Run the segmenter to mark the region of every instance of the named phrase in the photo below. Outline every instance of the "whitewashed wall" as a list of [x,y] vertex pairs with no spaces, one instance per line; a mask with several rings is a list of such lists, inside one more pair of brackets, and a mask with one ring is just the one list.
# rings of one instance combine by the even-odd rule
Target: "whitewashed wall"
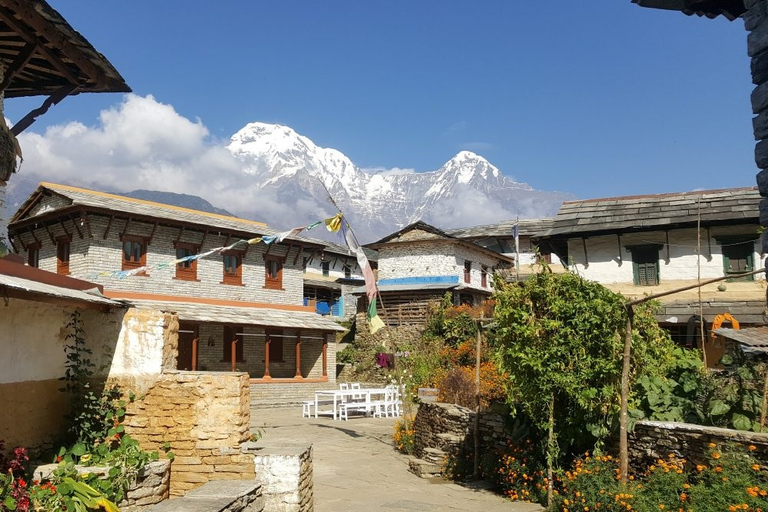
[[[478,250],[449,242],[413,242],[406,244],[394,244],[390,246],[384,245],[379,250],[379,265],[378,276],[379,280],[400,278],[421,277],[456,276],[459,283],[464,283],[464,261],[472,261],[471,282],[466,286],[486,291],[491,289],[493,270],[500,262],[497,258]],[[488,268],[487,287],[481,287],[481,268],[484,264]]]
[[[625,247],[634,245],[655,244],[662,245],[659,254],[659,268],[660,282],[697,279],[697,229],[676,229],[669,232],[669,260],[667,260],[667,248],[665,231],[628,234],[621,235],[621,249],[619,254],[619,243],[616,235],[595,236],[586,239],[586,245],[588,265],[585,265],[584,248],[581,237],[568,240],[569,266],[585,278],[606,284],[619,283],[633,283],[633,270],[632,253]],[[757,226],[730,227],[711,227],[708,240],[706,229],[702,230],[701,253],[701,275],[703,279],[723,276],[723,259],[721,246],[715,238],[721,235],[752,235],[758,240]],[[754,251],[753,257],[755,264],[759,264],[760,254]],[[760,247],[756,240],[755,247]],[[621,253],[621,264],[618,260]]]

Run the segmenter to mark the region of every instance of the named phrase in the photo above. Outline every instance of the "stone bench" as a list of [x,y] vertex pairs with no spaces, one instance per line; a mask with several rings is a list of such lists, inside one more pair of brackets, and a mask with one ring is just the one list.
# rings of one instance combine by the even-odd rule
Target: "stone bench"
[[146,509],[150,512],[261,512],[265,509],[261,490],[261,486],[257,481],[241,480],[218,480],[210,481],[199,487],[190,491],[182,497],[165,501]]

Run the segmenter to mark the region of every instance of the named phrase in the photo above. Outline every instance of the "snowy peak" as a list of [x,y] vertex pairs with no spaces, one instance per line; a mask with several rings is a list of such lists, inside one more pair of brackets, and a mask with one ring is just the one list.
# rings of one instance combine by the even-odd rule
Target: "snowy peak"
[[441,168],[441,172],[448,174],[452,174],[456,176],[457,182],[462,183],[469,183],[477,176],[485,180],[490,177],[498,179],[501,173],[498,168],[489,163],[486,159],[470,151],[461,151],[450,160]]

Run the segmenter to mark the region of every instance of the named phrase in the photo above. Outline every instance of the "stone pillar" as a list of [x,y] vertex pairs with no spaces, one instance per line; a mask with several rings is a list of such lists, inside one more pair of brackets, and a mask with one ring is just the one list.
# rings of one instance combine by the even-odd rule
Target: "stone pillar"
[[[763,198],[760,203],[760,225],[768,228],[768,0],[745,0],[744,5],[748,10],[743,16],[745,24],[745,28],[749,33],[748,38],[748,54],[751,58],[751,69],[753,82],[756,86],[751,95],[752,110],[755,115],[753,122],[754,135],[757,142],[755,149],[755,161],[760,171],[757,175],[757,183],[760,194]],[[761,253],[768,254],[768,229],[763,233]],[[768,293],[765,301],[768,305]]]

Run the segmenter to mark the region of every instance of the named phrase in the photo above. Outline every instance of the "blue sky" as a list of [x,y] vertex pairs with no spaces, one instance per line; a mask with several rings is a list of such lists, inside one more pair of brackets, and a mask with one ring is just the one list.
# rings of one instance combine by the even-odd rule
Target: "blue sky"
[[[750,99],[752,88],[743,22],[691,17],[679,13],[640,8],[627,0],[554,0],[550,2],[490,1],[286,1],[256,2],[248,1],[192,2],[179,0],[115,2],[50,0],[51,5],[115,65],[138,96],[150,96],[186,119],[207,129],[200,143],[218,146],[249,121],[286,124],[321,146],[339,149],[362,168],[412,168],[419,172],[437,169],[463,148],[481,154],[508,176],[538,189],[566,191],[583,198],[755,185]],[[76,121],[90,130],[103,130],[100,112],[121,107],[123,96],[86,94],[64,100],[27,130],[45,137],[47,129]],[[42,100],[7,100],[6,116],[15,122]]]

